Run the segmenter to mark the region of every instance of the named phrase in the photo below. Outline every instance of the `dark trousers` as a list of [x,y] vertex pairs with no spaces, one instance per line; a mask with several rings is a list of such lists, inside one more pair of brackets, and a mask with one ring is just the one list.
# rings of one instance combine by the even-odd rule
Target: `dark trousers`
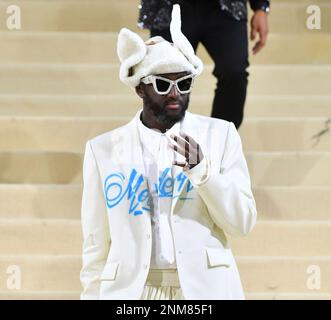
[[[183,0],[181,3],[182,32],[188,39],[196,52],[199,41],[203,44],[209,54],[214,62],[213,74],[217,79],[217,84],[214,97],[211,116],[233,122],[238,130],[242,122],[244,114],[244,107],[249,73],[245,70],[249,66],[248,57],[248,46],[247,21],[244,20],[238,21],[231,17],[228,13],[221,10],[217,0]],[[172,41],[169,29],[165,30],[151,30],[151,36],[160,35],[164,37],[167,41]]]

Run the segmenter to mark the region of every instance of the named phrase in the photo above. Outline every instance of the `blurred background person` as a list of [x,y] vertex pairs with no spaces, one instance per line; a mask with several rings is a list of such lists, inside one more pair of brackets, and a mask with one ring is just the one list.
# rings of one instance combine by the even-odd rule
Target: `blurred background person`
[[[217,78],[217,83],[212,108],[211,116],[233,122],[238,130],[243,120],[249,72],[245,69],[249,66],[248,56],[247,11],[247,0],[207,0],[203,1],[195,0],[141,0],[138,22],[139,27],[150,30],[150,36],[160,35],[168,41],[172,41],[169,29],[171,10],[173,3],[180,3],[182,10],[182,31],[189,40],[196,52],[199,43],[203,44],[214,63],[213,75]],[[250,39],[255,42],[253,49],[253,54],[257,53],[265,46],[268,32],[268,16],[270,1],[266,0],[249,0],[250,6],[254,12],[250,21]]]

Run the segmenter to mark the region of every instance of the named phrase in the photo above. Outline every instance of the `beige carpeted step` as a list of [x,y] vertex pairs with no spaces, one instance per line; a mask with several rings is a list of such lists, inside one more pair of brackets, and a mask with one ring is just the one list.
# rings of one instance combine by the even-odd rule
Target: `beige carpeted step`
[[21,286],[20,291],[30,291],[35,292],[39,291],[60,292],[73,292],[81,290],[79,276],[81,265],[81,256],[57,255],[58,256],[44,255],[33,256],[24,254],[26,255],[7,255],[9,256],[1,255],[0,258],[0,269],[3,276],[0,278],[4,279],[0,283],[0,291],[12,291],[7,289],[7,269],[10,267],[20,271],[21,281]]
[[[82,189],[82,185],[48,185],[0,184],[0,217],[11,219],[80,219]],[[256,201],[259,216],[259,220],[316,220],[330,220],[331,194],[331,186],[317,187],[301,187],[261,186],[252,188]]]
[[[327,279],[331,276],[331,258],[319,257],[298,257],[294,258],[290,257],[250,257],[240,256],[236,258],[244,289],[247,294],[258,292],[264,292],[269,294],[273,294],[297,292],[303,294],[312,294],[314,293],[325,294],[331,290],[331,283],[322,280]],[[34,294],[45,292],[65,292],[73,294],[82,290],[79,278],[79,274],[81,269],[81,256],[53,256],[43,255],[31,256],[25,255],[19,256],[0,256],[0,269],[6,274],[6,271],[9,266],[16,266],[20,268],[22,281],[20,291],[27,292]],[[321,290],[313,290],[307,285],[307,281],[312,274],[306,271],[310,266],[318,266],[321,276]],[[7,288],[6,275],[0,284],[0,292],[11,292]]]
[[[19,117],[26,116],[50,116],[81,117],[85,116],[90,117],[125,117],[132,118],[140,107],[142,107],[142,100],[137,96],[133,94],[127,95],[48,95],[40,94],[30,95],[0,94],[0,116],[15,116]],[[247,97],[245,108],[245,117],[293,117],[330,117],[331,111],[331,96],[325,95],[303,95],[299,96],[291,95],[251,95]],[[193,93],[190,100],[189,111],[195,113],[210,116],[211,108],[213,99],[213,95],[198,95]]]
[[[0,41],[2,44],[2,49],[0,55],[0,63],[104,63],[119,63],[116,49],[118,33],[114,32],[103,33],[97,32],[86,33],[82,32],[25,32],[0,32]],[[251,64],[324,64],[331,63],[331,57],[329,53],[331,50],[331,36],[325,33],[317,34],[308,33],[303,35],[294,33],[292,34],[275,34],[271,33],[268,37],[267,46],[257,55],[252,55],[251,50],[254,43],[250,41],[250,46]],[[200,43],[197,54],[205,62],[209,64],[213,62],[204,47]],[[142,38],[147,39],[150,34],[146,31],[139,33]]]
[[239,238],[231,237],[230,243],[233,250],[236,255],[257,256],[285,256],[292,257],[304,255],[308,257],[317,256],[330,256],[330,249],[328,243],[330,242],[331,232],[330,234],[331,222],[324,220],[316,221],[297,220],[299,221],[259,221],[254,229],[247,237]]
[[[328,152],[273,152],[247,152],[245,154],[253,186],[331,186],[331,174],[329,169],[331,161],[331,154]],[[0,176],[0,183],[47,184],[76,184],[82,182],[82,164],[83,154],[79,153],[62,153],[24,152],[0,152],[0,166],[7,169],[1,171]]]
[[[85,64],[30,64],[26,65],[12,64],[0,64],[0,71],[2,75],[0,79],[0,94],[38,94],[103,94],[115,94],[136,95],[133,89],[128,87],[119,80],[119,66],[110,64],[97,64],[93,65]],[[331,70],[331,66],[327,65],[301,65],[297,66],[285,65],[256,65],[249,68],[250,76],[249,94],[278,95],[299,94],[310,95],[330,95]],[[212,66],[206,65],[203,74],[196,81],[194,91],[195,94],[202,94],[213,95],[216,82],[216,78],[211,74],[212,70]]]
[[[2,116],[0,119],[0,135],[6,136],[6,139],[0,141],[0,150],[9,151],[52,151],[83,152],[87,140],[126,124],[132,119],[128,117],[37,117],[26,117]],[[245,151],[329,151],[331,144],[331,136],[330,132],[331,122],[331,115],[330,118],[301,118],[297,117],[293,118],[246,118],[239,131]]]
[[[126,0],[122,1],[110,1],[106,0],[90,1],[75,0],[39,1],[27,1],[19,0],[14,3],[19,6],[21,10],[22,20],[22,27],[26,31],[103,31],[117,31],[122,27],[127,27],[135,31],[141,30],[137,27],[138,9],[139,1]],[[330,32],[331,26],[331,8],[329,2],[313,2],[319,4],[323,14],[322,28],[319,30],[309,30],[306,26],[306,20],[308,16],[306,12],[309,2],[288,1],[280,3],[272,3],[272,13],[269,18],[270,24],[270,29],[274,32],[288,33],[289,29],[292,32],[307,33],[311,32],[320,33],[325,33]],[[4,20],[7,16],[6,9],[13,2],[7,1],[2,1],[0,5],[0,15]],[[6,23],[0,23],[1,30],[6,30]]]
[[270,220],[302,220],[329,220],[330,218],[331,199],[329,191],[331,190],[330,186],[320,187],[313,187],[309,186],[305,187],[278,187],[280,186],[270,187],[262,186],[253,188],[253,192],[256,202],[259,220],[269,219]]
[[331,126],[331,116],[327,118],[301,118],[297,116],[293,118],[276,118],[272,119],[264,118],[246,118],[239,130],[244,148],[244,150],[251,151],[276,151],[283,150],[290,151],[294,150],[299,151],[303,150],[312,151],[329,151],[331,144],[331,134],[330,130]]
[[[16,292],[0,291],[0,300],[10,300],[14,299],[17,300],[79,300],[80,292],[73,292],[73,293],[65,291],[64,292],[32,291],[22,291]],[[288,293],[259,292],[253,293],[246,293],[245,296],[247,300],[331,300],[331,293],[325,293],[325,294],[313,291],[315,292],[307,293],[294,292]]]
[[9,220],[2,219],[0,222],[0,243],[0,253],[9,255],[16,254],[45,254],[54,255],[81,254],[82,240],[80,220],[53,220],[33,219],[29,220],[7,219]]
[[246,295],[246,299],[249,300],[331,300],[331,293],[326,293],[324,294],[317,291],[312,290],[312,292],[310,293],[301,293],[297,292],[285,293],[280,292],[278,293],[259,292],[253,293],[247,293]]
[[3,183],[52,184],[72,184],[81,183],[82,175],[83,156],[81,153],[51,152],[4,152],[0,153],[0,164],[3,169],[0,173],[0,182]]
[[17,219],[80,219],[80,215],[82,192],[82,185],[58,184],[41,185],[17,184],[0,184],[0,218]]
[[328,168],[330,163],[329,153],[325,152],[320,153],[310,152],[280,152],[262,153],[247,153],[246,158],[251,177],[252,184],[256,186],[261,185],[280,186],[278,185],[289,186],[330,186],[331,173]]
[[[279,294],[297,292],[308,294],[330,294],[331,288],[330,282],[326,280],[331,278],[331,270],[330,272],[331,261],[331,257],[290,257],[286,256],[268,257],[253,256],[245,257],[240,256],[236,258],[244,289],[247,294],[261,292],[267,292],[270,294]],[[316,281],[319,272],[320,276],[320,289],[311,286],[312,278]]]
[[[331,222],[322,220],[320,221],[305,221],[259,221],[254,229],[249,236],[242,238],[236,238],[230,237],[230,241],[233,249],[236,255],[255,256],[270,256],[281,255],[290,257],[297,256],[326,256],[330,254],[329,244],[331,240]],[[30,220],[6,219],[0,220],[0,253],[5,254],[73,254],[77,255],[81,254],[82,239],[81,236],[81,223],[77,220],[50,220],[34,219]]]
[[32,291],[4,290],[5,291],[0,291],[0,300],[79,300],[80,298],[80,292],[60,291]]
[[[15,2],[22,9],[22,31],[7,31],[5,23],[7,6],[13,2],[0,1],[0,138],[0,174],[0,299],[79,299],[82,241],[80,215],[82,188],[82,160],[86,140],[121,125],[131,119],[143,103],[134,92],[120,82],[118,78],[119,65],[116,50],[117,35],[120,28],[126,26],[148,38],[148,31],[136,27],[139,0],[58,0],[54,1],[20,0]],[[308,0],[277,0],[272,3],[267,47],[258,56],[251,56],[251,62],[247,104],[245,110],[245,120],[240,130],[258,211],[258,224],[246,238],[229,238],[236,257],[247,299],[331,299],[331,257],[330,253],[331,233],[330,209],[331,205],[330,137],[331,119],[331,36],[331,4],[329,0],[316,0],[322,11],[322,30],[308,30],[306,26]],[[210,114],[216,80],[212,75],[212,62],[204,49],[200,46],[198,53],[206,63],[204,73],[197,81],[191,97],[190,111],[206,115]],[[17,292],[6,288],[7,268],[10,264],[20,266],[22,273],[22,289]],[[308,274],[307,267],[316,265],[321,270],[321,290],[310,290],[307,286]]]

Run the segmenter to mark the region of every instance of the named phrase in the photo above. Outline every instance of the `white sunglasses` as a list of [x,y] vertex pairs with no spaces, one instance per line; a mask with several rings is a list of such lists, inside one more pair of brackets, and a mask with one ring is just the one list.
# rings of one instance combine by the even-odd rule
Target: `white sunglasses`
[[169,93],[173,86],[174,85],[175,85],[178,92],[182,94],[189,93],[192,89],[195,76],[191,74],[175,80],[174,81],[167,78],[161,76],[151,75],[148,76],[141,79],[141,81],[145,84],[153,84],[153,89],[154,87],[155,92],[161,95],[165,95]]

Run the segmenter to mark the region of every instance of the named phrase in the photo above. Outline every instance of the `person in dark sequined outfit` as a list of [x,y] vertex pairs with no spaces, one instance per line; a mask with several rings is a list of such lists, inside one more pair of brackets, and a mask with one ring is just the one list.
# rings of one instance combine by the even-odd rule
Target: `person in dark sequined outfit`
[[[169,28],[173,3],[179,3],[181,7],[182,23],[182,31],[189,40],[196,52],[199,43],[202,43],[214,62],[213,74],[217,79],[217,83],[212,108],[211,116],[233,122],[238,130],[243,120],[249,72],[247,70],[249,63],[248,59],[247,10],[247,0],[142,0],[139,9],[138,27],[149,29],[151,36],[160,35],[168,41],[172,41]],[[265,46],[268,32],[268,16],[270,1],[266,0],[249,0],[250,6],[254,12],[251,19],[250,39],[254,42],[258,33],[259,37],[253,48],[253,54],[257,53]]]

